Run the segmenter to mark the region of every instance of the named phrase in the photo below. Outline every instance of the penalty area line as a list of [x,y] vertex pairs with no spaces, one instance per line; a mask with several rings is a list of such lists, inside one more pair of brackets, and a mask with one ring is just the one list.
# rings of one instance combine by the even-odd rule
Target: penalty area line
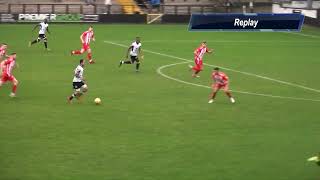
[[[157,69],[157,73],[162,76],[168,79],[181,83],[194,86],[200,87],[208,89],[211,89],[211,87],[209,86],[193,83],[189,82],[179,79],[173,77],[163,73],[162,71],[163,69],[178,65],[185,64],[189,62],[181,62],[179,63],[175,63],[162,66]],[[266,97],[273,98],[283,99],[294,100],[307,101],[320,102],[320,100],[314,99],[300,98],[296,97],[284,96],[272,95],[268,94],[258,93],[243,91],[233,90],[229,90],[235,93],[250,95]]]
[[[221,66],[204,63],[206,65],[211,67],[215,67],[217,66],[229,71],[238,73],[246,75],[271,81],[286,85],[303,89],[315,92],[320,93],[320,90],[308,87],[294,83],[284,81],[264,76],[251,73],[237,70]],[[143,49],[143,51],[161,56],[168,57],[173,59],[177,59],[186,62],[192,62],[193,64],[193,61],[187,59],[167,54],[157,52],[149,50]],[[103,42],[110,44],[118,46],[127,48],[129,46],[122,44],[117,43],[110,41],[106,41],[106,40]]]

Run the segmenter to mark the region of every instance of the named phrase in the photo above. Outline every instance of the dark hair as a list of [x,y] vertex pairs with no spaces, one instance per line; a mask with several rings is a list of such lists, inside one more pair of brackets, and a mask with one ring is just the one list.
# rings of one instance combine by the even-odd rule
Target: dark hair
[[80,64],[84,62],[83,58],[82,60],[81,58],[79,62],[80,62]]
[[12,55],[16,55],[18,53],[14,52],[12,53],[10,54]]
[[206,44],[208,42],[205,41],[201,42]]
[[5,43],[1,43],[1,45],[8,45]]
[[214,70],[219,71],[221,69],[219,67],[215,67]]

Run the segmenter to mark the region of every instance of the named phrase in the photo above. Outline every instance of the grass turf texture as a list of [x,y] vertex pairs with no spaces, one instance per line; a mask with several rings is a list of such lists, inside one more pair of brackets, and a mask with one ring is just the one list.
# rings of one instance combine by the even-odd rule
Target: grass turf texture
[[[306,180],[319,178],[319,168],[305,161],[319,150],[319,102],[289,100],[256,96],[234,93],[237,103],[232,106],[222,92],[218,95],[216,103],[207,105],[207,98],[211,90],[179,83],[165,78],[156,73],[157,67],[182,61],[145,52],[140,73],[134,73],[134,66],[125,65],[118,69],[118,63],[125,55],[125,48],[105,43],[105,40],[128,45],[137,35],[142,37],[143,48],[192,60],[194,50],[202,40],[207,40],[208,46],[215,49],[215,54],[205,56],[204,62],[214,64],[320,89],[318,81],[320,61],[320,38],[286,33],[232,33],[188,32],[186,26],[178,25],[95,25],[96,42],[92,42],[93,56],[97,63],[93,65],[86,64],[85,73],[89,88],[82,104],[74,103],[70,105],[66,103],[66,97],[72,93],[71,83],[74,70],[81,56],[70,56],[69,51],[80,47],[79,34],[87,29],[87,25],[64,25],[50,24],[49,45],[52,51],[46,53],[41,43],[28,48],[32,25],[0,25],[1,41],[9,43],[9,52],[17,51],[20,68],[14,72],[20,83],[18,90],[18,96],[15,100],[8,97],[11,87],[7,85],[0,90],[0,180],[84,180],[119,179],[142,180],[207,180],[211,179],[228,180],[287,180]],[[320,94],[315,92],[233,72],[225,71],[231,79],[231,89],[276,95],[320,99]],[[210,74],[212,67],[205,66],[200,79],[192,79],[185,63],[163,69],[163,73],[185,81],[206,85],[210,85]],[[302,33],[320,36],[319,28],[305,27]],[[100,107],[93,104],[94,97],[100,97],[103,103]]]

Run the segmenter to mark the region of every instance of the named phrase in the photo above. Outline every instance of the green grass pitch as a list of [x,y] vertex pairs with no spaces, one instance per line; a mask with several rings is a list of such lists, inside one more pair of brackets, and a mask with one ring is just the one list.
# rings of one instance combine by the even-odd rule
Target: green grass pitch
[[[15,100],[8,97],[11,87],[5,84],[0,90],[0,180],[206,180],[309,180],[319,178],[319,168],[305,160],[319,151],[320,124],[318,119],[320,102],[310,100],[320,100],[319,92],[298,87],[298,85],[320,90],[319,76],[320,58],[320,29],[306,26],[301,33],[277,33],[187,32],[187,25],[95,25],[96,42],[92,42],[93,56],[97,63],[93,65],[86,64],[85,73],[89,88],[82,104],[75,102],[70,105],[66,103],[66,97],[71,95],[73,72],[81,56],[70,56],[70,50],[80,48],[79,35],[86,30],[88,25],[72,25],[50,24],[49,47],[51,52],[44,51],[43,44],[27,47],[33,25],[0,25],[1,42],[9,43],[9,52],[17,52],[20,68],[13,71],[20,83]],[[207,65],[199,79],[192,79],[186,63],[179,59],[163,55],[170,55],[189,60],[193,60],[193,50],[204,40],[208,41],[208,46],[215,49],[215,53],[204,57],[205,63],[229,68],[287,82],[294,83],[289,85],[251,75],[225,70],[231,79],[230,86],[232,90],[263,94],[268,97],[234,92],[237,104],[231,104],[221,91],[218,95],[215,104],[207,104],[210,89],[194,85],[210,86],[210,75],[212,67]],[[108,43],[108,41],[128,46],[135,36],[141,36],[144,49],[163,54],[145,52],[140,74],[134,71],[134,66],[125,65],[118,69],[118,61],[124,58],[126,49],[120,46]],[[103,103],[100,107],[95,105],[92,100],[99,96]],[[156,71],[161,67],[161,73],[181,81],[175,81],[162,76]],[[285,99],[280,97],[304,98],[309,100]],[[176,62],[181,64],[165,67]]]

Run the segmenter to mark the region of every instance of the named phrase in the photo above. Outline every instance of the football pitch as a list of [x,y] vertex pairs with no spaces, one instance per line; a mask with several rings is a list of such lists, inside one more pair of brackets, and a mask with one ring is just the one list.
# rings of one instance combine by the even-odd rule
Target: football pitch
[[[95,65],[86,64],[84,73],[89,89],[81,104],[76,101],[68,105],[66,99],[72,92],[73,71],[82,56],[70,56],[71,50],[80,48],[80,34],[87,29],[88,25],[82,24],[70,25],[50,24],[51,35],[48,35],[48,45],[51,51],[47,53],[41,43],[28,48],[28,41],[37,37],[37,30],[32,34],[33,25],[5,25],[0,25],[1,42],[9,44],[8,53],[17,52],[17,58],[20,68],[13,71],[20,83],[17,92],[17,97],[13,99],[9,97],[11,85],[4,85],[0,90],[0,180],[197,180],[309,180],[319,178],[319,167],[305,160],[319,151],[320,125],[319,121],[320,91],[319,75],[320,59],[320,29],[306,26],[301,33],[242,32],[188,32],[187,25],[94,25],[96,41],[91,43]],[[222,91],[212,105],[207,103],[210,90],[212,68],[218,66],[230,77],[230,87],[236,100],[232,105]],[[124,60],[127,48],[137,35],[141,37],[144,59],[141,65],[141,72],[136,73],[133,65],[124,65],[118,69],[119,60]],[[200,78],[193,79],[187,65],[193,63],[193,50],[205,39],[209,47],[214,49],[215,53],[204,57],[205,66]],[[99,96],[102,100],[101,106],[96,106],[92,100]]]

